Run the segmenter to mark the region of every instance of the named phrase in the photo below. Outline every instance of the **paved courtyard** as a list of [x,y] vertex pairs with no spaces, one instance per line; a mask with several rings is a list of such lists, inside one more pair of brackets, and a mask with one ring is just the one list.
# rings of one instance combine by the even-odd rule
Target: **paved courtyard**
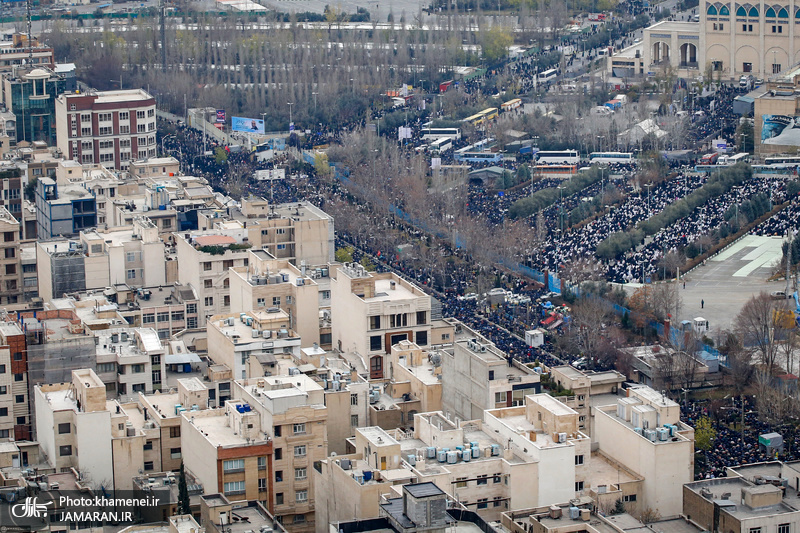
[[386,22],[390,12],[394,14],[396,22],[404,12],[408,20],[419,12],[420,8],[426,7],[431,3],[427,0],[344,0],[333,2],[329,0],[261,0],[259,3],[269,8],[284,12],[306,12],[323,13],[326,5],[332,5],[349,14],[356,13],[359,7],[367,9],[371,16],[370,21]]

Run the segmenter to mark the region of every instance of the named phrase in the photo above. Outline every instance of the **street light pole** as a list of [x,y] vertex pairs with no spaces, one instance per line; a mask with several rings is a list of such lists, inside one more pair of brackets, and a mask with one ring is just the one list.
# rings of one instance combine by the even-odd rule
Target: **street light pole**
[[317,108],[317,97],[318,93],[316,92],[312,92],[312,94],[314,101],[314,112],[316,116]]
[[294,106],[294,102],[287,102],[288,107],[289,105],[290,123],[290,130],[291,130],[293,122],[292,109],[293,104]]

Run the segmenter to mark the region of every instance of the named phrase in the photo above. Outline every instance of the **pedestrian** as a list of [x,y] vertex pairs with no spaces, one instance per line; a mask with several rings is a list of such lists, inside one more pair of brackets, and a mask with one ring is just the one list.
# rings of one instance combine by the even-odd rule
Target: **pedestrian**
[[705,308],[704,307],[704,301],[705,300],[701,299],[701,309]]
[[686,283],[684,280],[683,285],[683,289],[687,288],[686,287]]

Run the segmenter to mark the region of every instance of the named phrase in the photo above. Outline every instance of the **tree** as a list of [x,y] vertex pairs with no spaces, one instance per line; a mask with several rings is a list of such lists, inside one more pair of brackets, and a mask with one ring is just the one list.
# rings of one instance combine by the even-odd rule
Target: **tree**
[[190,503],[190,499],[189,495],[184,464],[185,463],[181,462],[179,474],[179,484],[178,488],[179,492],[178,499],[179,499],[178,506],[178,514],[184,515],[191,514]]
[[706,416],[702,416],[697,421],[695,428],[695,447],[699,449],[707,451],[711,448],[716,438],[717,433],[710,418]]
[[350,246],[339,248],[335,250],[335,260],[340,263],[349,263],[353,261],[353,254],[354,248]]
[[572,318],[569,335],[582,354],[587,356],[592,366],[596,355],[597,349],[611,316],[611,310],[609,304],[604,299],[591,297],[582,299],[573,306]]
[[738,127],[736,131],[736,139],[739,151],[744,152],[752,153],[754,145],[754,131],[752,123],[749,119],[745,119]]
[[482,48],[484,57],[490,64],[502,59],[508,54],[508,49],[513,43],[513,36],[509,30],[498,25],[494,25],[488,31],[482,32],[483,37]]
[[618,514],[624,514],[626,511],[624,503],[622,499],[617,499],[615,503],[614,509],[613,509],[611,514],[617,515]]
[[785,300],[772,300],[769,294],[763,291],[749,299],[742,308],[734,321],[735,329],[741,343],[746,346],[753,346],[761,362],[770,374],[774,368],[779,351],[778,344],[774,342],[776,330],[782,330],[784,324],[782,318],[787,305]]

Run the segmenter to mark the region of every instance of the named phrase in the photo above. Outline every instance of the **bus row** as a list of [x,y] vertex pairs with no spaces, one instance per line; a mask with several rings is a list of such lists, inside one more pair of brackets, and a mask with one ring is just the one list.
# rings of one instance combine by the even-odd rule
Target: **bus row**
[[[539,151],[534,154],[534,159],[538,165],[577,165],[582,161],[578,150],[563,150],[561,151]],[[502,162],[502,154],[498,152],[481,151],[479,146],[472,145],[456,151],[454,158],[457,162]],[[633,153],[611,152],[594,152],[589,155],[589,164],[608,165],[614,164],[623,165],[632,165],[637,163]]]

